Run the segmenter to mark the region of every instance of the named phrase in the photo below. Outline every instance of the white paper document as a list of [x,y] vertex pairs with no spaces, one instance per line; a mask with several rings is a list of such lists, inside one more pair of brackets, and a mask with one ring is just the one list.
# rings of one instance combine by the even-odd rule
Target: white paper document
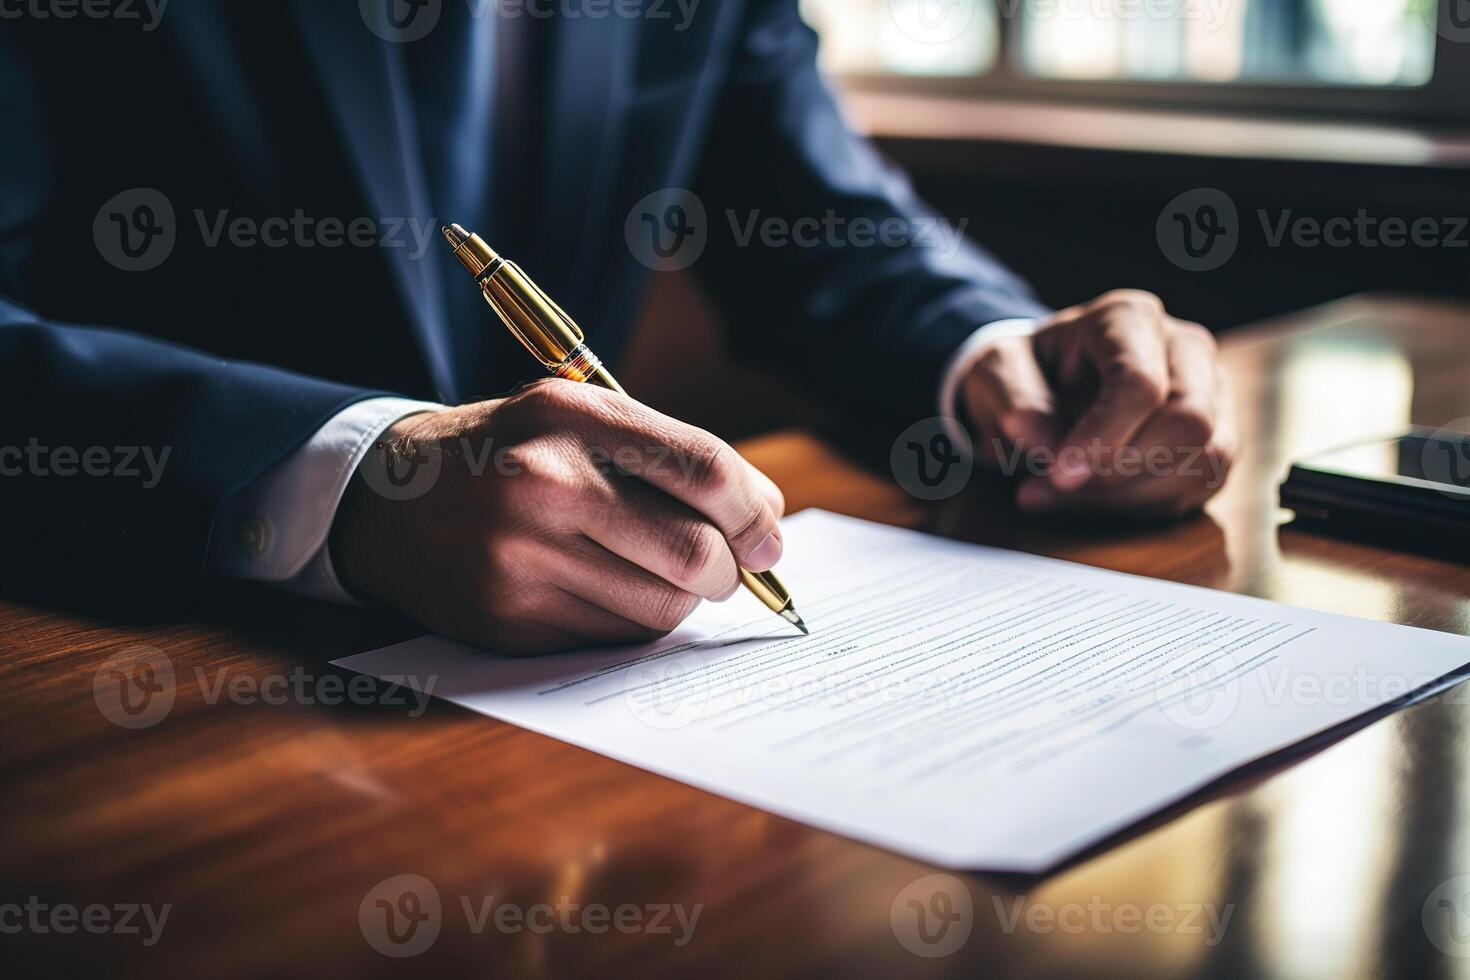
[[1041,871],[1244,765],[1436,682],[1470,662],[1470,638],[1298,609],[1266,601],[952,541],[810,510],[782,522],[786,547],[780,570],[813,634],[804,638],[744,593],[721,605],[705,604],[672,636],[645,646],[522,659],[500,657],[439,637],[426,637],[336,662],[357,672],[400,679],[460,705],[791,818],[949,867]]

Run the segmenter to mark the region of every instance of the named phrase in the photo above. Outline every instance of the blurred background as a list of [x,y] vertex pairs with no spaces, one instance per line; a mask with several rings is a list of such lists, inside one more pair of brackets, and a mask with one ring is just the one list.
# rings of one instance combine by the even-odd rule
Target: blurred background
[[[1028,279],[1047,303],[1060,307],[1124,285],[1154,291],[1178,314],[1219,331],[1364,291],[1464,296],[1470,292],[1470,0],[1353,0],[802,0],[802,12],[821,38],[821,58],[853,123],[910,173],[926,199]],[[1178,198],[1202,187],[1222,191],[1236,210],[1237,237],[1228,259],[1208,269],[1191,268],[1161,242],[1160,218]],[[720,341],[694,283],[657,275],[645,335],[649,352],[677,342],[690,357],[719,356]],[[735,436],[763,428],[763,419],[729,417],[691,381],[686,402],[675,393],[667,407]],[[1434,242],[1385,244],[1379,231],[1390,218],[1433,221]],[[1356,222],[1345,244],[1277,236],[1277,232],[1337,220]]]
[[1256,82],[1421,86],[1432,78],[1436,43],[1429,0],[1001,0],[994,4],[955,0],[803,0],[803,16],[821,32],[825,65],[834,72],[979,78],[994,75],[1043,79],[1136,80],[1213,83]]

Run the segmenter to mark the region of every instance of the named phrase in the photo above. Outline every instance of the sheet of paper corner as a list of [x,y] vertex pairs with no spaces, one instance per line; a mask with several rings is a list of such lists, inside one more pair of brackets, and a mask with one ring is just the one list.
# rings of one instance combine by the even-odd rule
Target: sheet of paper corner
[[[780,570],[814,629],[811,640],[796,638],[750,596],[700,608],[682,628],[656,644],[522,659],[496,656],[442,637],[428,636],[333,662],[339,666],[425,691],[481,713],[790,818],[948,867],[1033,872],[1046,869],[1240,768],[1395,702],[1412,703],[1460,681],[1470,658],[1470,638],[1293,607],[1247,596],[1120,573],[922,534],[810,509],[782,522],[787,547]],[[1213,616],[1277,626],[1301,638],[1284,640],[1276,657],[1245,670],[1258,654],[1236,661],[1216,650],[1220,684],[1201,718],[1181,711],[1173,698],[1191,688],[1119,688],[1080,707],[1102,712],[1096,733],[1083,722],[1057,756],[1029,764],[962,770],[980,756],[959,755],[957,776],[894,789],[883,780],[896,763],[878,751],[839,765],[830,753],[856,751],[846,744],[817,755],[770,747],[840,722],[856,729],[862,741],[888,744],[884,722],[911,728],[943,701],[945,683],[967,683],[944,673],[887,674],[895,691],[910,677],[936,686],[938,698],[888,704],[889,717],[865,729],[862,706],[844,715],[833,686],[824,705],[779,702],[817,672],[796,668],[809,644],[837,643],[847,619],[863,619],[879,602],[947,575],[951,588],[967,589],[971,580],[1074,589],[1126,604],[1116,614],[1163,603],[1160,615]],[[974,604],[917,603],[911,616],[873,631],[873,646],[854,641],[818,658],[818,666],[842,673],[852,658],[899,643],[939,644],[925,632],[942,611],[963,617]],[[1319,690],[1365,671],[1376,689],[1342,703],[1289,695],[1300,677]],[[759,681],[769,687],[795,677],[786,692],[723,690],[719,678],[765,661]],[[1003,662],[1007,640],[961,652],[962,674]],[[1066,719],[1062,702],[1075,689],[1051,684],[1033,716],[1043,725]],[[980,714],[940,719],[914,755],[932,753],[950,735],[941,722],[989,721]],[[713,716],[752,707],[770,717],[754,727],[739,717],[720,727]],[[1052,623],[1033,617],[1012,632],[1020,645]],[[647,692],[700,690],[704,697],[646,698]],[[1084,619],[1065,629],[1124,632]],[[1093,659],[1063,681],[1085,683]],[[834,609],[856,594],[858,608],[839,617]],[[1117,639],[1125,655],[1151,642]],[[906,580],[917,559],[932,574]],[[1211,648],[1183,644],[1180,660]],[[1022,620],[1026,605],[1002,606],[995,619],[1014,609]],[[1058,623],[1074,615],[1064,603],[1054,614]],[[1229,694],[1224,718],[1208,714]],[[1110,707],[1133,712],[1109,722]],[[1149,676],[1164,679],[1174,658]],[[874,657],[886,672],[892,653]]]

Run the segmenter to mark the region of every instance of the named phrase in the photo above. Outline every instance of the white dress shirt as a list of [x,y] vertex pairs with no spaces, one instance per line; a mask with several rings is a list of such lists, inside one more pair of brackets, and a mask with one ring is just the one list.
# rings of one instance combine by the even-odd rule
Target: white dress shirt
[[[291,592],[343,603],[356,602],[339,581],[332,564],[327,541],[338,505],[357,466],[389,426],[410,415],[446,410],[446,405],[392,397],[378,397],[355,403],[333,417],[301,447],[226,504],[217,520],[209,561],[217,573],[233,577],[270,582]],[[1031,334],[1038,322],[1031,319],[1007,319],[982,326],[961,345],[946,365],[938,395],[937,409],[956,446],[968,452],[970,441],[966,428],[956,419],[959,385],[988,344],[999,338]]]

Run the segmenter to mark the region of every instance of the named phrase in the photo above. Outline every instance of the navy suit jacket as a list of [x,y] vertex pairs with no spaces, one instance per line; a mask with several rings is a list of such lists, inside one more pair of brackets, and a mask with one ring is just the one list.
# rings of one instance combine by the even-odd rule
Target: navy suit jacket
[[[220,218],[374,218],[386,236],[394,219],[435,222],[417,150],[418,122],[404,93],[404,48],[368,31],[356,0],[178,0],[150,32],[129,21],[8,19],[0,35],[0,447],[108,449],[113,469],[137,446],[170,453],[158,484],[127,473],[57,475],[60,468],[0,455],[0,491],[13,576],[103,583],[159,596],[199,583],[220,505],[302,444],[346,404],[384,392],[456,403],[495,394],[536,371],[483,310],[457,321],[444,294],[449,250],[433,239],[421,256],[402,225],[398,247],[210,246]],[[909,421],[930,415],[943,362],[980,323],[1044,312],[1023,284],[978,249],[868,246],[766,247],[732,232],[751,218],[912,220],[929,215],[904,181],[845,127],[815,66],[816,41],[790,0],[703,0],[683,31],[677,18],[580,17],[551,23],[541,143],[529,149],[536,175],[532,221],[519,241],[482,229],[493,245],[515,258],[594,335],[599,353],[614,364],[649,274],[625,242],[624,222],[635,202],[666,188],[691,188],[708,212],[709,247],[694,267],[730,321],[735,348],[796,372],[807,388],[858,411],[873,378],[885,380],[889,408]],[[171,251],[156,268],[131,272],[111,260],[136,212],[136,187],[158,190],[173,210]],[[157,208],[130,231],[164,227]]]

